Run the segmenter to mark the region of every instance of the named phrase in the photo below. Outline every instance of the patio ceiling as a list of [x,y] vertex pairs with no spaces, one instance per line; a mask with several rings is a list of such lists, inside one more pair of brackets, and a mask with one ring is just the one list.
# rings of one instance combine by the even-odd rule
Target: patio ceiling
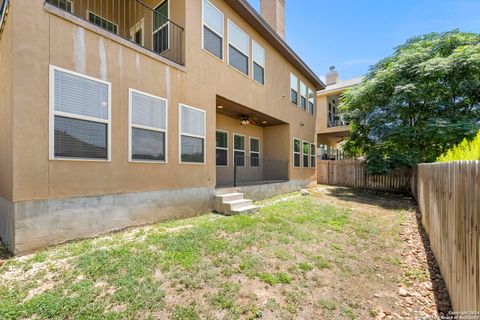
[[282,124],[286,124],[286,122],[265,114],[256,110],[252,109],[220,96],[217,96],[216,103],[217,113],[236,119],[240,121],[245,117],[247,117],[251,124],[256,125],[262,127],[267,127]]

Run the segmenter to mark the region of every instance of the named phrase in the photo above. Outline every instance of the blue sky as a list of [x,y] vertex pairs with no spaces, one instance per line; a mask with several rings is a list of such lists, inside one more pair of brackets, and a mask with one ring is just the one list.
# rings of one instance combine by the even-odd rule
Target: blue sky
[[[335,65],[342,79],[347,79],[363,75],[371,64],[392,53],[394,47],[405,42],[409,38],[426,33],[448,31],[457,28],[464,31],[480,33],[480,0],[286,0],[286,39],[289,44],[316,73],[321,77],[327,72],[330,65]],[[259,0],[248,0],[256,8],[259,12]]]

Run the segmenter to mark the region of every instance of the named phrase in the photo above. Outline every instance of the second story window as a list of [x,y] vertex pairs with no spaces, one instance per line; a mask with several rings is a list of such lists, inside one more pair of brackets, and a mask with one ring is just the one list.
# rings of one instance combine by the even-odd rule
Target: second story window
[[211,53],[217,57],[223,60],[223,49],[224,27],[224,17],[222,12],[220,11],[207,0],[203,0],[203,49]]
[[117,34],[118,34],[118,25],[98,15],[97,15],[90,11],[87,11],[88,17],[88,21],[112,33]]
[[258,82],[262,84],[265,84],[265,49],[252,39],[253,62],[253,79]]
[[290,101],[295,104],[298,104],[298,79],[295,75],[291,74],[290,75]]
[[155,8],[154,12],[153,23],[153,52],[161,53],[170,48],[169,29],[169,20],[168,22],[169,14],[169,0],[165,0],[165,1]]
[[314,114],[315,98],[315,92],[309,88],[308,91],[308,112],[313,115]]
[[228,24],[228,42],[229,46],[228,57],[228,63],[233,67],[245,74],[245,75],[249,75],[249,54],[250,48],[249,41],[249,36],[238,27],[231,21],[229,19]]
[[300,82],[300,84],[301,104],[300,104],[302,109],[305,110],[306,110],[307,104],[307,89],[306,85],[302,82]]
[[72,9],[73,8],[71,0],[52,0],[50,3],[53,5],[58,7],[63,10],[71,13],[73,12]]

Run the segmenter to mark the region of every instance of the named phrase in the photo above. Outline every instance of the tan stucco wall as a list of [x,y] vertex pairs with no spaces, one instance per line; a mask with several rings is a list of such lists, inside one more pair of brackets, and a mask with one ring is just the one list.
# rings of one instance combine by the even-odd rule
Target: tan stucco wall
[[13,196],[13,174],[12,151],[12,87],[11,83],[12,75],[12,21],[13,17],[12,10],[10,10],[0,41],[0,197],[11,201]]
[[[201,49],[201,1],[189,1],[185,8],[185,0],[171,1],[172,11],[178,20],[185,24],[185,38],[186,72],[170,67],[146,55],[47,12],[43,6],[43,0],[15,1],[15,10],[21,13],[22,19],[14,22],[20,27],[13,29],[13,54],[17,59],[12,66],[13,72],[14,144],[13,201],[109,194],[205,186],[215,186],[215,150],[216,94],[220,95],[238,103],[271,115],[290,124],[287,137],[286,131],[277,142],[286,151],[287,142],[291,152],[282,155],[291,158],[293,148],[292,137],[297,137],[311,142],[315,142],[315,117],[289,103],[289,75],[292,70],[309,86],[314,87],[222,1],[211,1],[229,18],[266,48],[266,85],[262,86]],[[95,162],[48,160],[49,146],[48,135],[49,65],[57,66],[111,82],[112,86],[112,162]],[[128,91],[129,87],[168,99],[168,164],[128,163]],[[182,103],[206,110],[207,123],[206,164],[179,164],[178,133],[178,103]],[[302,179],[315,176],[315,169],[296,169],[291,171],[290,179]]]

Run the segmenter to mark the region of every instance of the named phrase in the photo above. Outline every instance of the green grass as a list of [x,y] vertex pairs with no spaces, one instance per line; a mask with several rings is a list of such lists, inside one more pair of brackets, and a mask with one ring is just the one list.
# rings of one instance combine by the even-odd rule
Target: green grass
[[[27,257],[8,259],[0,269],[0,319],[117,319],[158,318],[158,314],[168,314],[170,319],[187,319],[214,318],[218,314],[225,314],[227,318],[260,318],[267,309],[288,318],[294,316],[306,298],[306,293],[322,284],[322,272],[342,272],[348,244],[337,239],[357,237],[361,239],[376,236],[375,219],[359,229],[349,209],[329,205],[310,197],[300,197],[295,192],[290,199],[278,202],[279,197],[263,202],[264,206],[258,214],[227,217],[209,214],[193,218],[166,222],[98,238],[71,243],[42,251]],[[280,292],[283,298],[270,298],[261,305],[261,298],[242,292],[243,284],[249,281],[262,282],[265,290]],[[333,302],[326,300],[318,302],[321,308],[331,311],[338,309]],[[352,318],[353,311],[346,309],[341,312],[347,318]],[[193,297],[193,292],[203,292]]]

